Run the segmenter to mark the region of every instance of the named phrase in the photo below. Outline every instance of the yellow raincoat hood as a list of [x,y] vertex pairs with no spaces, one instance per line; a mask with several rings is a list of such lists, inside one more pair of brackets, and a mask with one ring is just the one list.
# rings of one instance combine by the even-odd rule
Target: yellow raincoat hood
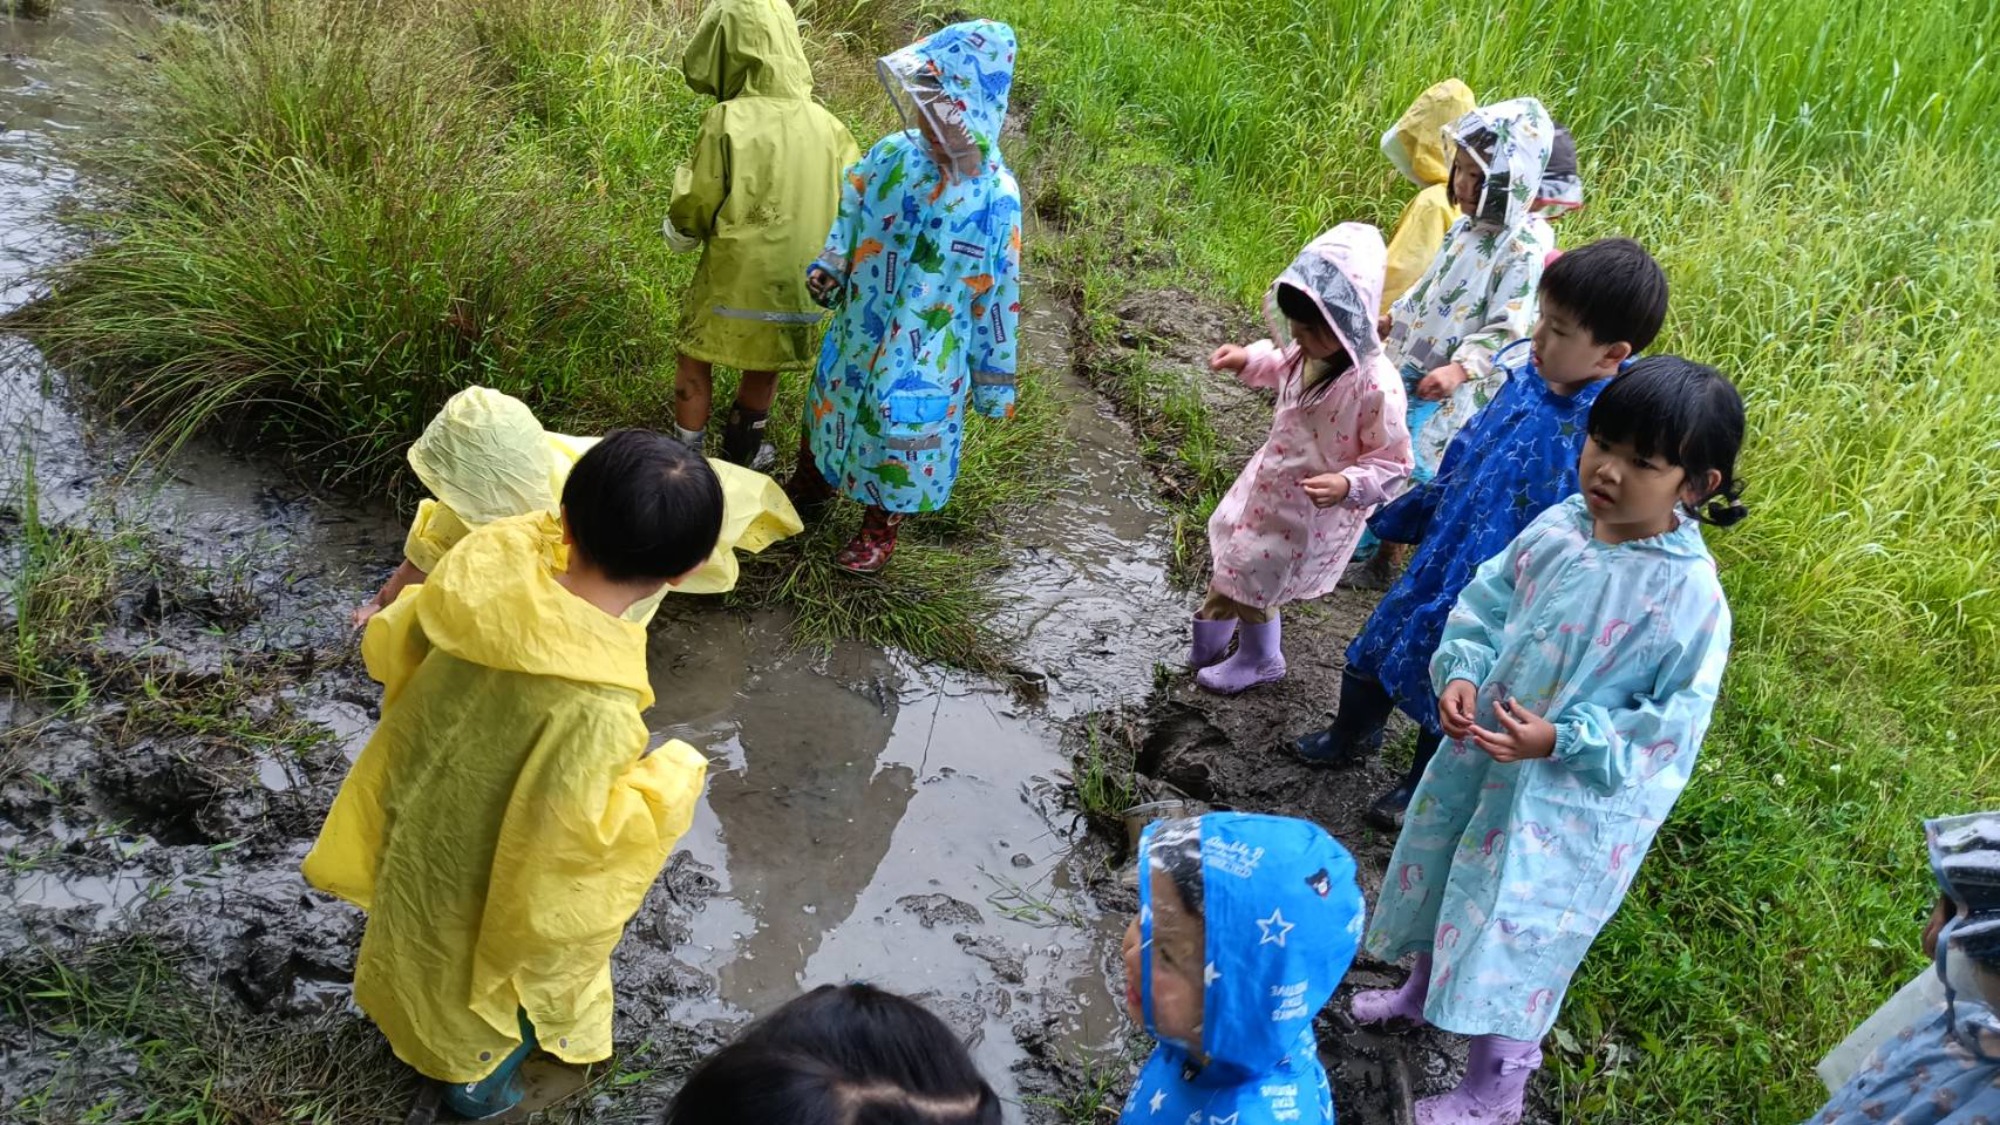
[[1449,176],[1451,157],[1442,134],[1448,126],[1477,107],[1473,93],[1465,83],[1455,77],[1436,83],[1420,95],[1381,139],[1382,151],[1404,177],[1423,187],[1445,184]]
[[355,973],[355,997],[404,1061],[432,1078],[465,1083],[485,1077],[519,1042],[519,1015],[524,1011],[544,1049],[573,1064],[604,1059],[611,1051],[610,954],[691,818],[704,781],[707,761],[685,744],[671,741],[650,752],[641,710],[650,704],[643,626],[601,612],[557,583],[566,561],[558,519],[538,511],[469,533],[421,586],[410,587],[368,625],[362,650],[370,675],[385,685],[381,721],[350,772],[303,867],[308,882],[369,912]]
[[682,72],[693,91],[724,101],[743,96],[809,99],[813,80],[792,10],[784,0],[718,0],[705,10],[683,57]]

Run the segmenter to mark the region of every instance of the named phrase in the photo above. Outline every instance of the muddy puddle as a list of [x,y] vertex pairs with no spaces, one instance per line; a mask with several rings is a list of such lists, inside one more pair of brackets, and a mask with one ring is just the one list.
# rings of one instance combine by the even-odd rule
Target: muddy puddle
[[[1055,372],[1071,438],[1056,502],[1014,532],[1013,563],[999,579],[1028,692],[854,644],[824,654],[793,651],[782,617],[733,615],[693,599],[668,602],[650,644],[657,735],[686,739],[712,759],[711,784],[688,836],[617,951],[621,1044],[657,1037],[662,1027],[705,1027],[706,1042],[816,983],[862,979],[921,997],[972,1041],[982,1067],[1011,1098],[1044,1087],[1016,1072],[1119,1057],[1127,1028],[1108,977],[1124,917],[1103,914],[1085,886],[1103,863],[1078,856],[1079,824],[1064,804],[1064,720],[1149,694],[1156,663],[1177,658],[1187,605],[1166,583],[1171,549],[1129,433],[1069,371],[1065,314],[1037,306],[1024,325],[1032,360]],[[92,692],[53,701],[0,700],[0,968],[38,957],[64,960],[138,934],[175,952],[177,971],[253,1014],[325,1028],[361,1020],[347,1000],[360,915],[306,888],[296,869],[347,766],[371,729],[378,693],[361,672],[345,617],[397,561],[402,529],[384,504],[308,491],[274,467],[198,440],[162,459],[82,405],[65,375],[22,339],[0,335],[0,533],[11,617],[29,521],[121,542],[127,564],[89,635]],[[142,5],[80,0],[49,22],[0,22],[0,313],[34,298],[37,272],[82,248],[59,216],[84,184],[58,155],[55,138],[107,115],[93,52],[134,49],[122,37],[152,18]],[[74,1036],[0,1018],[0,1119],[31,1103],[47,1121],[65,1104],[141,1105],[131,1053],[111,1043],[91,1057]],[[570,1119],[623,1119],[622,1106],[655,1104],[651,1082],[567,1105]],[[1016,1102],[1012,1120],[1043,1120],[1048,1110]]]

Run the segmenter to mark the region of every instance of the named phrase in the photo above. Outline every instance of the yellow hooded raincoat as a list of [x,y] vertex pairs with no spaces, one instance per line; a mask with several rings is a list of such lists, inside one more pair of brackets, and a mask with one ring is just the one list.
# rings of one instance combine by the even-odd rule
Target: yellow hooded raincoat
[[[562,489],[572,466],[598,439],[547,432],[524,403],[497,390],[475,386],[455,394],[412,446],[407,459],[432,498],[421,501],[404,545],[405,558],[427,573],[434,571],[447,552],[473,529],[506,518],[538,511],[559,512]],[[777,483],[763,474],[719,460],[709,460],[725,492],[724,522],[715,551],[703,566],[670,591],[709,595],[732,590],[740,573],[735,551],[757,554],[771,544],[802,531],[803,523]],[[642,624],[650,620],[667,591],[636,604],[625,617]]]
[[369,674],[385,685],[381,721],[341,788],[303,870],[310,883],[369,912],[354,981],[356,1001],[386,1035],[398,1056],[427,1076],[455,1083],[483,1079],[520,1042],[518,1012],[525,1010],[543,1049],[572,1064],[602,1060],[611,1052],[613,1000],[609,961],[613,948],[689,822],[705,779],[706,760],[685,743],[670,741],[649,754],[641,711],[650,704],[643,626],[611,617],[564,589],[556,579],[568,563],[558,520],[545,511],[499,521],[464,538],[423,585],[411,587],[369,623],[362,646]]
[[1419,96],[1381,140],[1382,151],[1405,177],[1423,189],[1404,207],[1389,244],[1386,280],[1380,312],[1387,313],[1395,301],[1425,273],[1441,249],[1448,230],[1462,213],[1450,200],[1448,184],[1452,157],[1443,137],[1447,127],[1477,107],[1472,90],[1458,78],[1438,82]]
[[683,57],[682,70],[692,90],[719,99],[703,119],[689,162],[676,172],[664,234],[678,250],[705,245],[704,255],[685,298],[680,351],[703,360],[749,370],[781,370],[805,367],[816,357],[823,310],[809,297],[804,275],[833,223],[839,205],[843,171],[860,157],[848,128],[812,99],[812,77],[791,7],[783,0],[715,0],[706,8]]

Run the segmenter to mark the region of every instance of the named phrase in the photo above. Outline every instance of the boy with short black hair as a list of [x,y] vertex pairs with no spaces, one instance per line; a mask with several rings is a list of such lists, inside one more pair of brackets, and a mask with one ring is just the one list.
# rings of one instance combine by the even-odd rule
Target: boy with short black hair
[[477,1120],[508,1111],[523,1097],[517,1067],[538,1046],[567,1063],[590,1063],[610,1056],[613,1006],[608,960],[624,928],[689,824],[707,769],[703,756],[677,740],[648,753],[646,630],[622,614],[700,567],[716,544],[723,516],[723,490],[707,461],[664,434],[627,429],[607,436],[577,460],[563,487],[561,517],[543,510],[490,523],[460,540],[421,585],[410,585],[368,623],[362,650],[370,675],[385,685],[380,723],[344,782],[304,868],[308,881],[369,913],[354,976],[355,1000],[383,1031],[400,1059],[447,1085],[446,1102],[463,1116]]
[[1668,287],[1664,273],[1646,250],[1633,240],[1614,237],[1563,254],[1546,268],[1539,287],[1540,313],[1531,338],[1507,346],[1494,359],[1508,374],[1500,391],[1451,442],[1435,477],[1381,508],[1369,525],[1383,541],[1421,544],[1405,573],[1396,581],[1347,651],[1338,712],[1330,727],[1290,744],[1291,753],[1314,765],[1356,765],[1380,748],[1386,719],[1397,708],[1421,725],[1415,761],[1401,783],[1376,799],[1367,815],[1378,827],[1395,828],[1443,734],[1428,668],[1451,607],[1480,564],[1506,547],[1538,514],[1577,490],[1576,468],[1591,404],[1605,385],[1658,335],[1667,309]]

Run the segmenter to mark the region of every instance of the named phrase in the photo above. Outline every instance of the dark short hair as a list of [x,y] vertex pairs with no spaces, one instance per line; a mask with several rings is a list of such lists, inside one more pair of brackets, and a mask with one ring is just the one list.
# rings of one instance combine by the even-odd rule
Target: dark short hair
[[824,985],[784,1005],[752,1026],[695,1070],[666,1111],[664,1125],[999,1125],[1003,1117],[999,1098],[979,1073],[962,1043],[942,1020],[912,1001],[865,984]]
[[1702,498],[1706,509],[1692,511],[1693,516],[1726,527],[1747,516],[1747,510],[1738,500],[1743,487],[1733,474],[1746,426],[1743,400],[1734,385],[1714,368],[1673,355],[1656,355],[1637,360],[1605,387],[1591,407],[1587,429],[1592,437],[1608,443],[1630,443],[1641,457],[1660,457],[1685,470],[1690,478],[1703,477],[1711,470],[1719,471],[1722,482],[1715,492]]
[[614,581],[668,580],[700,567],[713,551],[720,535],[724,505],[720,482],[705,459],[674,439],[647,429],[616,430],[592,446],[574,465],[563,488],[562,505],[577,549]]
[[1331,332],[1332,328],[1316,300],[1302,289],[1290,283],[1281,281],[1275,285],[1275,298],[1278,309],[1288,320],[1316,328],[1323,332]]
[[1540,300],[1557,306],[1577,320],[1599,346],[1625,342],[1635,351],[1642,351],[1656,340],[1667,313],[1669,288],[1664,271],[1640,243],[1628,238],[1605,238],[1563,253],[1544,271],[1540,287]]

